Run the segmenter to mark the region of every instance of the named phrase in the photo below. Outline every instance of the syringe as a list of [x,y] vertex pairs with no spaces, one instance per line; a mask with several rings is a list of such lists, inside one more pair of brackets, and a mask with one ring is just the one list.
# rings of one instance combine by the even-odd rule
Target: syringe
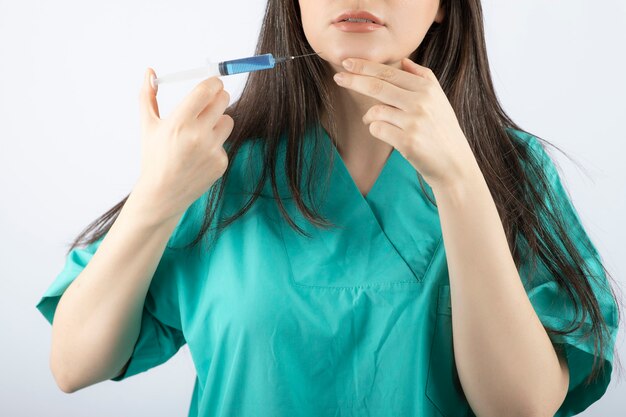
[[314,53],[296,56],[274,58],[272,54],[267,54],[259,55],[238,59],[224,61],[216,63],[208,63],[207,65],[189,70],[172,73],[161,76],[153,80],[153,87],[159,84],[202,77],[207,78],[213,76],[222,76],[261,70],[273,68],[276,64],[299,58],[319,54]]

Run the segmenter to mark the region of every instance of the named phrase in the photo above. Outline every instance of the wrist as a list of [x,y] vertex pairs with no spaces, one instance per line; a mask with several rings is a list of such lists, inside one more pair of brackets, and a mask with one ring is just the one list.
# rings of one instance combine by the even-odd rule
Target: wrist
[[463,175],[453,180],[449,180],[435,185],[431,187],[436,200],[448,202],[454,205],[460,205],[469,198],[476,197],[477,193],[485,190],[489,191],[488,187],[480,169],[476,163],[475,166],[467,169]]
[[139,222],[151,227],[159,227],[165,225],[176,225],[182,216],[183,212],[176,212],[169,208],[168,205],[163,203],[158,193],[153,190],[138,184],[131,192],[124,206],[125,211],[129,212],[129,215],[133,217],[134,221]]

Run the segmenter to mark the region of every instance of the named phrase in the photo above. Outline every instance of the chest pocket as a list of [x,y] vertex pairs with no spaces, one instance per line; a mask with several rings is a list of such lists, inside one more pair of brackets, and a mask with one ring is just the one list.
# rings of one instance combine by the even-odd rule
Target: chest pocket
[[452,319],[450,289],[450,285],[440,285],[438,293],[435,329],[431,348],[426,387],[426,396],[440,412],[444,417],[469,417],[474,415],[467,401],[459,380],[454,358],[452,332]]

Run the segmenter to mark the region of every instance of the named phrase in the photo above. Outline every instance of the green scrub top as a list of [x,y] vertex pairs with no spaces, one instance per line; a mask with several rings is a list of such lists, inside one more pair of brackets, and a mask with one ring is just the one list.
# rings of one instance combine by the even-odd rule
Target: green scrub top
[[[227,227],[211,251],[179,249],[194,237],[205,209],[207,193],[193,203],[182,216],[159,263],[145,301],[140,333],[125,374],[113,380],[119,381],[164,363],[187,343],[197,373],[188,416],[218,417],[245,416],[265,417],[378,416],[455,417],[474,416],[460,384],[453,355],[451,298],[446,256],[437,209],[423,195],[416,170],[394,149],[366,198],[360,192],[327,134],[322,128],[322,148],[312,153],[310,130],[305,137],[305,153],[321,156],[322,163],[334,155],[329,188],[314,193],[323,214],[340,227],[324,231],[303,220],[288,193],[284,173],[278,176],[279,191],[297,224],[312,235],[310,239],[297,233],[281,217],[268,180],[261,196],[246,215]],[[552,342],[564,344],[570,369],[569,392],[556,417],[576,415],[602,396],[610,381],[613,345],[606,347],[605,374],[587,388],[581,384],[592,368],[593,340],[580,341],[575,335],[556,338]],[[561,328],[574,316],[573,306],[553,302],[566,299],[544,268],[539,270],[531,287],[526,286],[526,265],[519,272],[542,323]],[[258,174],[261,161],[259,141],[249,141],[233,161],[232,176],[227,185],[225,198],[217,214],[230,215],[245,201],[245,193],[253,188],[249,180]],[[102,240],[71,251],[61,271],[36,306],[51,324],[60,295],[87,264]],[[563,188],[553,164],[535,137],[510,129],[515,138],[526,141],[543,161],[549,178],[566,210],[567,222],[577,242],[588,238]],[[598,292],[601,310],[611,327],[614,340],[617,329],[617,312],[611,298]],[[597,251],[585,254],[585,260],[601,274]],[[284,165],[284,139],[279,150],[278,168]],[[243,163],[250,158],[252,172]],[[424,181],[427,192],[433,197],[432,191]]]

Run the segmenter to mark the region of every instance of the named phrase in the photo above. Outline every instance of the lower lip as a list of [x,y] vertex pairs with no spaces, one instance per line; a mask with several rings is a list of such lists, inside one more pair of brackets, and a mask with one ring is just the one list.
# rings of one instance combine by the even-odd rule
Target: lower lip
[[360,33],[373,31],[383,27],[384,26],[375,23],[365,22],[350,22],[345,21],[341,22],[333,23],[333,26],[342,31],[347,32],[358,32]]

